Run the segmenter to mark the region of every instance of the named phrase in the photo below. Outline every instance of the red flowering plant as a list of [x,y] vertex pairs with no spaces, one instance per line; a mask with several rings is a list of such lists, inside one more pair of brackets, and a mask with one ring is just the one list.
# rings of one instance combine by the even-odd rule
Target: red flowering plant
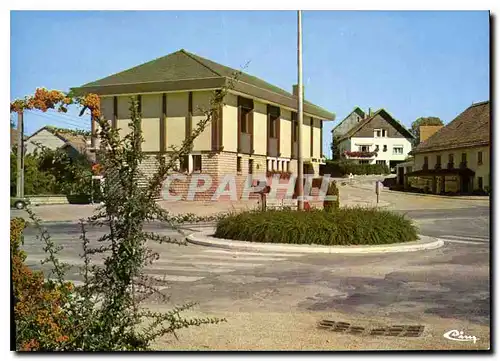
[[343,154],[345,157],[362,158],[368,158],[373,157],[377,155],[377,152],[361,151],[344,151]]

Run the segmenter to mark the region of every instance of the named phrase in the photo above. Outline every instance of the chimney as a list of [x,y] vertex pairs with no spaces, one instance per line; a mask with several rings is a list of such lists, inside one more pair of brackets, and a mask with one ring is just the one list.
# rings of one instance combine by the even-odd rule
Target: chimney
[[[293,85],[293,95],[297,97],[298,97],[298,84],[294,84],[296,85]],[[305,88],[303,85],[302,89],[303,91],[303,95],[305,92]]]
[[429,138],[443,127],[443,125],[427,125],[425,126],[421,126],[419,127],[420,137],[420,143],[421,143]]
[[371,108],[368,109],[368,113],[367,117],[371,117]]

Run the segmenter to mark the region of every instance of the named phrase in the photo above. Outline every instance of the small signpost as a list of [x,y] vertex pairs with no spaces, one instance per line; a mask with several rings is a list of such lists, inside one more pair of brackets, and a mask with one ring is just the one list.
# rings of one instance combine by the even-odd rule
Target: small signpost
[[266,208],[264,209],[273,209],[278,210],[286,208],[289,208],[297,210],[298,208],[298,200],[296,199],[267,199],[267,196],[266,199],[266,204],[265,202]]
[[379,202],[380,184],[380,181],[376,181],[375,191],[377,200],[377,206]]

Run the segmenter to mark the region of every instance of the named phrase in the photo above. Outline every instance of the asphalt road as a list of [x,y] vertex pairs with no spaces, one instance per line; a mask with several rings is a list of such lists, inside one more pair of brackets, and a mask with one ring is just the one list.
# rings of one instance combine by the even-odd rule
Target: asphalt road
[[[393,254],[365,255],[290,255],[279,253],[239,252],[193,245],[183,246],[168,244],[151,246],[160,253],[160,259],[144,271],[161,279],[157,288],[170,295],[171,305],[196,300],[205,311],[251,311],[256,310],[273,312],[308,311],[332,311],[367,316],[401,317],[417,321],[427,316],[446,318],[488,326],[490,315],[489,266],[489,207],[474,207],[465,209],[417,211],[405,212],[419,224],[421,234],[445,239],[445,246],[435,250]],[[46,227],[54,240],[65,247],[61,254],[61,259],[73,265],[68,275],[69,279],[79,281],[78,267],[82,244],[78,239],[80,233],[77,225],[53,224]],[[33,229],[27,229],[24,234],[29,266],[46,270],[46,266],[40,266],[40,260],[44,258],[42,249]],[[175,236],[175,232],[160,225],[146,227],[166,235]],[[89,231],[89,237],[94,240],[103,234],[104,230],[94,229]],[[156,299],[152,298],[148,302],[155,303]]]

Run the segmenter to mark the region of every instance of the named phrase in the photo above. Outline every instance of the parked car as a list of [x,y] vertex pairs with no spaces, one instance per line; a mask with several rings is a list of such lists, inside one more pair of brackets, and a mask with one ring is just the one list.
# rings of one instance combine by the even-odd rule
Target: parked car
[[29,203],[29,199],[27,198],[23,198],[11,197],[10,202],[11,207],[18,209],[24,209]]

